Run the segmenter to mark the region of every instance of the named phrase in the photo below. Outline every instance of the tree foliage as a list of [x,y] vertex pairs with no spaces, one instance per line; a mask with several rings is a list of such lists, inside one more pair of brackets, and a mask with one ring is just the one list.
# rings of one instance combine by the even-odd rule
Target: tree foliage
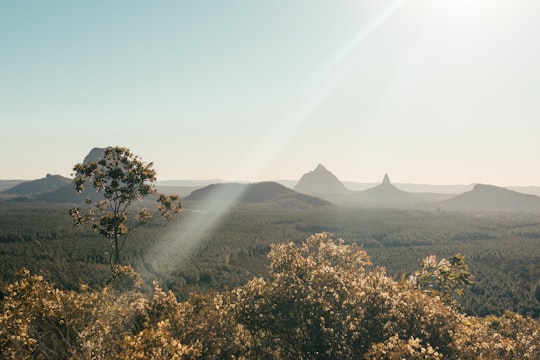
[[537,320],[508,312],[502,316],[472,317],[460,313],[455,307],[449,306],[437,296],[433,297],[423,291],[393,280],[380,268],[373,268],[365,251],[360,247],[333,240],[327,233],[313,235],[300,246],[290,244],[274,245],[270,253],[269,278],[255,278],[245,285],[229,291],[203,295],[193,294],[186,302],[178,302],[174,294],[163,290],[156,283],[153,297],[148,298],[138,292],[136,275],[127,267],[121,269],[123,279],[116,277],[120,284],[110,284],[94,291],[83,287],[79,292],[60,290],[40,277],[23,270],[18,274],[19,279],[3,288],[4,299],[0,301],[0,358],[8,359],[262,359],[540,359],[540,325]]
[[470,273],[468,266],[465,262],[465,256],[459,253],[447,259],[437,260],[436,256],[432,255],[427,257],[422,260],[421,269],[415,272],[409,279],[409,283],[433,297],[440,297],[446,304],[458,307],[461,307],[456,297],[462,297],[464,293],[465,288],[474,284],[473,280],[474,276]]
[[[171,220],[181,207],[180,198],[176,195],[158,194],[156,210],[151,212],[147,207],[141,207],[140,201],[151,195],[156,194],[154,183],[156,179],[156,173],[153,167],[153,163],[145,163],[128,149],[124,147],[107,147],[102,158],[96,161],[76,164],[74,168],[74,183],[77,191],[81,192],[88,184],[104,197],[99,200],[93,200],[90,196],[86,200],[86,211],[81,212],[80,208],[69,209],[76,227],[87,222],[92,228],[109,241],[109,253],[110,265],[113,270],[120,260],[120,253],[125,244],[129,232],[138,226],[149,222],[157,216]],[[129,212],[133,208],[137,208],[137,212]]]

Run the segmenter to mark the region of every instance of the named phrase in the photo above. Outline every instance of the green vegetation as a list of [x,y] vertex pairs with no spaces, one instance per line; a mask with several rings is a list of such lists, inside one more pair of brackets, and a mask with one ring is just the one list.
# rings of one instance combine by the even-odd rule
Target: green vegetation
[[[146,285],[157,279],[164,289],[173,291],[179,299],[184,300],[193,292],[221,291],[243,285],[255,276],[267,277],[268,254],[272,243],[279,244],[289,242],[299,244],[313,233],[327,231],[351,244],[360,244],[367,250],[374,263],[385,267],[390,276],[398,280],[402,274],[411,275],[420,267],[423,258],[435,254],[442,258],[449,258],[458,253],[464,254],[475,282],[459,300],[467,314],[483,316],[491,314],[500,315],[506,310],[536,317],[540,314],[540,303],[535,296],[540,286],[540,220],[529,214],[494,214],[479,216],[457,213],[396,210],[366,210],[331,207],[309,210],[260,208],[256,205],[237,206],[224,216],[216,227],[204,234],[192,248],[184,244],[187,229],[184,219],[194,212],[192,204],[186,203],[178,222],[169,223],[159,219],[133,232],[121,255],[121,263],[130,263],[140,275]],[[68,206],[45,204],[0,202],[0,273],[4,282],[14,282],[15,272],[26,266],[32,273],[42,275],[63,289],[79,289],[80,281],[92,287],[101,285],[110,274],[107,244],[90,229],[74,229],[67,215]],[[169,255],[173,261],[164,262],[164,255]],[[151,292],[151,287],[147,285],[146,291]]]
[[[19,271],[17,280],[4,287],[4,298],[0,303],[0,352],[3,359],[314,359],[539,359],[540,322],[508,311],[502,316],[474,317],[464,315],[438,297],[417,289],[408,282],[397,282],[387,275],[383,268],[373,267],[366,251],[360,246],[332,240],[326,232],[309,237],[298,246],[290,242],[272,246],[269,255],[268,276],[264,279],[257,276],[242,286],[217,293],[193,295],[179,303],[174,293],[163,291],[156,282],[152,297],[139,291],[140,280],[130,267],[116,267],[120,270],[113,283],[92,290],[82,285],[80,291],[62,290],[27,270]],[[448,267],[446,274],[432,272],[430,277],[443,288],[455,288],[450,283],[464,272],[463,262],[461,266]]]
[[468,266],[465,262],[465,255],[457,254],[450,258],[438,261],[435,255],[426,257],[422,262],[422,268],[409,277],[409,281],[413,286],[429,295],[433,297],[440,297],[442,301],[449,305],[456,307],[460,306],[457,298],[464,295],[464,290],[469,286],[473,284],[473,276],[469,271]]

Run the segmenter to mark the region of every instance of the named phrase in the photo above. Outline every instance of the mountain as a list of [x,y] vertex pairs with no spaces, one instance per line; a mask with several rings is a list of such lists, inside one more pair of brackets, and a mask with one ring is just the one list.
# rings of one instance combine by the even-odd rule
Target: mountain
[[276,182],[282,185],[288,187],[286,188],[294,189],[295,185],[298,183],[298,180],[290,180],[284,179],[281,179],[277,180],[273,180]]
[[0,180],[0,193],[17,185],[25,181],[23,180]]
[[265,203],[280,206],[303,208],[318,206],[330,205],[330,203],[319,198],[299,193],[275,182],[261,182],[252,184],[230,183],[213,184],[194,191],[184,199],[185,201],[210,203],[230,205],[240,203],[256,204]]
[[[12,200],[17,201],[40,201],[54,203],[80,203],[89,197],[94,200],[103,199],[102,195],[95,191],[89,186],[80,193],[77,192],[72,179],[66,178],[56,175],[51,175],[47,174],[46,178],[22,183],[9,190],[11,194],[22,195]],[[83,162],[96,161],[102,157],[104,153],[104,148],[93,148],[85,157]],[[26,191],[21,193],[21,188]],[[6,190],[3,194],[8,194]]]
[[33,200],[54,203],[66,203],[79,204],[85,201],[86,198],[90,198],[95,201],[103,199],[103,196],[91,187],[87,187],[80,193],[77,192],[73,183],[70,183],[59,188],[53,191],[39,194],[33,196]]
[[92,149],[91,150],[85,157],[83,161],[83,164],[93,161],[95,162],[104,157],[105,148],[100,148],[96,147]]
[[540,187],[536,186],[508,186],[507,189],[521,193],[535,195],[540,196]]
[[195,180],[164,180],[156,181],[155,185],[158,192],[166,194],[176,194],[182,197],[182,198],[186,197],[196,190],[212,184],[221,183],[225,182],[219,179],[209,180]]
[[534,195],[524,194],[504,188],[491,185],[477,184],[472,190],[440,203],[441,208],[465,210],[478,210],[532,212],[540,211],[540,197]]
[[[200,179],[185,179],[183,180],[159,180],[155,182],[156,186],[163,187],[186,187],[201,188],[213,184],[227,182],[220,179],[204,179],[206,180]],[[237,182],[241,183],[241,181],[233,181]]]
[[22,182],[6,190],[2,191],[2,194],[9,195],[30,195],[43,193],[53,191],[58,189],[72,182],[72,180],[68,178],[58,175],[53,175],[47,174],[45,178],[35,180],[27,181]]
[[303,175],[294,188],[295,191],[307,194],[315,195],[330,194],[346,194],[350,192],[336,176],[328,170],[321,164],[319,164],[316,169]]
[[366,190],[355,193],[354,202],[357,205],[372,207],[385,206],[398,207],[409,206],[420,203],[425,200],[420,195],[407,192],[399,189],[390,182],[389,176],[385,173],[382,183]]
[[156,190],[160,193],[167,194],[174,194],[178,195],[182,198],[189,196],[192,192],[198,189],[202,188],[202,186],[158,186],[160,185],[156,186]]

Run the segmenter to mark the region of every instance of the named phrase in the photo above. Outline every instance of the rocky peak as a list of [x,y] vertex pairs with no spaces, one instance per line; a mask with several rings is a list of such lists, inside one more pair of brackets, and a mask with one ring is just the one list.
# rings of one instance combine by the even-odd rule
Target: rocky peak
[[307,194],[332,194],[347,193],[348,191],[338,178],[321,164],[319,164],[314,170],[304,174],[294,188],[294,190]]
[[103,157],[104,156],[105,148],[99,148],[95,147],[97,148],[93,148],[86,156],[83,161],[83,163],[87,163],[91,161],[97,161]]

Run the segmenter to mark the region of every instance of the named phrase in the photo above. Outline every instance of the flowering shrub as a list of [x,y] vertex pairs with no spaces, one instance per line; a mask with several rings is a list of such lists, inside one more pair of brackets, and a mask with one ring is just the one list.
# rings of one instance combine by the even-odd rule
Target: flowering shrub
[[[436,268],[447,265],[445,261],[425,260],[433,267],[423,268],[429,276],[419,276],[423,284],[419,289],[407,282],[398,283],[386,275],[384,269],[372,267],[369,257],[361,247],[332,240],[328,233],[312,235],[300,248],[292,244],[274,245],[270,253],[269,278],[255,278],[242,287],[221,293],[202,295],[193,294],[186,302],[179,303],[173,293],[164,291],[156,283],[153,297],[148,298],[139,292],[137,276],[129,267],[118,268],[117,282],[96,290],[64,291],[23,269],[18,275],[19,280],[4,287],[0,304],[0,358],[7,359],[517,359],[539,359],[540,325],[538,321],[512,313],[482,318],[466,316],[440,296],[442,289],[457,289],[436,281],[431,288],[428,279],[441,280],[440,272],[433,278]],[[439,292],[426,291],[426,286]]]
[[[454,354],[457,350],[452,341],[452,334],[458,332],[460,324],[458,313],[441,302],[415,290],[405,288],[386,275],[382,268],[368,270],[369,258],[364,250],[355,245],[347,245],[331,240],[328,234],[322,233],[311,236],[302,247],[298,248],[291,244],[274,246],[270,254],[270,272],[268,281],[256,279],[236,291],[240,308],[239,319],[259,340],[257,353],[270,349],[277,354],[276,358],[337,359],[361,358],[368,353],[374,354],[391,339],[407,340],[414,338],[448,355]],[[382,344],[375,348],[371,348],[376,344]]]

